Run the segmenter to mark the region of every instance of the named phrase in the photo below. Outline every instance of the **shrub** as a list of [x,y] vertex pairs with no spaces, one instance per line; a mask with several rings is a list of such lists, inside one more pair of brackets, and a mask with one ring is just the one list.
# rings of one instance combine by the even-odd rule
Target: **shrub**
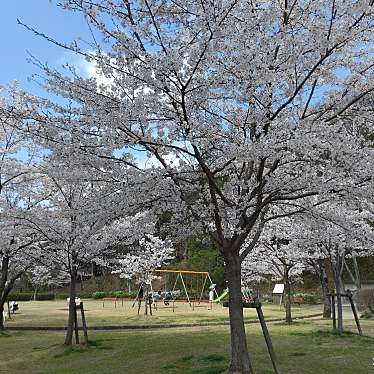
[[[34,292],[13,292],[8,295],[7,300],[10,301],[27,301],[34,300]],[[36,294],[36,300],[41,301],[49,300],[53,300],[55,297],[54,293],[46,292],[41,292]]]
[[54,300],[55,298],[55,294],[53,293],[37,293],[36,298],[36,300],[41,301],[50,300]]
[[105,297],[106,297],[106,293],[104,292],[95,292],[93,293],[92,294],[92,298],[95,299],[101,299]]
[[302,293],[298,293],[293,296],[302,297],[302,304],[316,304],[316,296],[312,294]]
[[8,301],[28,301],[33,300],[34,296],[34,293],[32,292],[12,292],[8,295],[7,300]]
[[82,299],[88,299],[93,297],[93,294],[90,292],[79,292],[77,293],[77,297],[78,297]]
[[113,291],[111,292],[110,293],[110,297],[124,298],[127,297],[127,293],[124,291]]
[[69,294],[67,293],[57,293],[59,294],[55,294],[55,299],[58,300],[66,300],[69,296]]

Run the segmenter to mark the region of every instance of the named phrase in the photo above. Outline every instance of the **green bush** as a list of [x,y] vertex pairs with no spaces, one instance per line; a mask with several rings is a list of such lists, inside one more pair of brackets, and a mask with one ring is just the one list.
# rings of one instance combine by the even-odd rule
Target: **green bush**
[[126,292],[122,291],[111,291],[109,294],[110,297],[123,298],[125,298],[127,296]]
[[69,294],[67,293],[59,293],[55,294],[55,299],[58,300],[66,300],[69,296]]
[[93,293],[92,294],[92,298],[95,299],[101,299],[105,297],[106,297],[106,293],[104,292],[95,292]]
[[90,292],[79,292],[77,293],[77,297],[78,297],[82,299],[86,299],[93,298],[93,294]]
[[28,301],[33,300],[34,296],[34,293],[32,292],[12,292],[8,295],[7,300],[8,301]]
[[315,304],[317,303],[317,299],[315,295],[306,293],[298,293],[293,296],[302,297],[302,304]]
[[[8,295],[7,300],[10,301],[27,301],[34,300],[34,292],[13,292]],[[36,300],[41,301],[50,300],[54,300],[55,296],[54,293],[46,292],[41,292],[36,294]]]
[[53,293],[37,293],[36,298],[36,300],[41,301],[50,300],[54,300],[55,298],[55,294]]

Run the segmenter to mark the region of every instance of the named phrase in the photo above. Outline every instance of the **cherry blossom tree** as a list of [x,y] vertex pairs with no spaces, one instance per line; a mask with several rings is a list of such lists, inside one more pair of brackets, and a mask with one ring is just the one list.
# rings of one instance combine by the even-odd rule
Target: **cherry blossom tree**
[[314,271],[318,277],[321,287],[324,302],[323,311],[323,318],[331,318],[332,308],[330,296],[331,289],[330,288],[330,284],[326,269],[329,263],[327,258],[316,258],[308,257],[307,262]]
[[319,262],[327,260],[331,267],[337,302],[337,315],[338,323],[337,327],[340,332],[344,332],[343,320],[342,295],[345,291],[342,276],[345,266],[347,258],[352,258],[359,256],[367,256],[372,254],[372,246],[374,238],[374,233],[367,223],[368,213],[360,210],[349,205],[345,201],[338,204],[331,204],[322,209],[320,206],[318,217],[314,213],[310,215],[306,215],[304,221],[305,225],[300,227],[300,233],[296,235],[296,239],[299,245],[307,250],[309,258],[315,261]]
[[[33,118],[44,135],[64,144],[64,137],[58,135],[68,131],[83,139],[75,145],[90,163],[105,159],[139,169],[138,155],[146,155],[153,164],[150,174],[152,182],[158,176],[155,189],[160,195],[171,188],[179,199],[168,204],[166,199],[157,199],[153,204],[184,217],[185,222],[194,222],[199,230],[209,233],[224,257],[230,292],[229,309],[231,332],[231,361],[229,373],[253,373],[247,349],[241,298],[241,264],[257,243],[264,225],[268,221],[308,210],[314,201],[308,197],[322,195],[328,200],[335,194],[355,194],[355,189],[371,180],[372,150],[366,149],[355,131],[371,114],[363,99],[374,92],[372,73],[373,10],[371,2],[363,0],[305,1],[281,1],[276,3],[265,0],[251,1],[224,0],[219,2],[199,2],[187,0],[167,1],[66,0],[61,3],[68,10],[82,13],[96,34],[88,48],[77,41],[65,44],[34,30],[52,42],[83,56],[94,68],[96,77],[85,79],[72,69],[70,76],[44,66],[47,89],[74,102],[75,126],[58,123],[60,131],[56,132],[56,122],[44,118],[39,111]],[[282,213],[272,216],[272,206]]]
[[116,260],[116,264],[113,265],[114,268],[113,273],[118,274],[121,278],[130,279],[137,275],[141,281],[149,284],[152,280],[148,273],[152,270],[158,268],[165,263],[173,259],[175,251],[170,241],[166,241],[154,236],[151,234],[147,234],[137,242],[137,246]]
[[33,166],[34,153],[32,148],[18,128],[18,122],[9,113],[8,109],[19,104],[17,98],[13,98],[8,95],[9,91],[5,90],[0,98],[0,234],[1,238],[0,247],[0,330],[4,330],[3,318],[4,304],[16,280],[28,269],[32,266],[38,253],[36,245],[37,239],[34,230],[24,230],[16,218],[17,215],[24,214],[31,209],[30,200],[34,183]]
[[53,268],[54,263],[48,266],[42,263],[47,262],[47,259],[41,259],[40,263],[36,263],[32,268],[28,270],[28,278],[34,290],[34,301],[37,300],[37,293],[40,288],[44,287],[57,286],[61,286],[70,282],[65,272],[63,272],[57,268]]
[[136,215],[125,219],[123,215],[125,211],[123,204],[118,208],[119,196],[117,187],[108,189],[105,183],[85,179],[85,173],[77,167],[74,161],[70,162],[56,154],[52,154],[45,157],[44,162],[39,165],[41,190],[43,197],[42,202],[38,206],[38,210],[34,209],[33,215],[24,215],[23,220],[23,227],[37,232],[39,237],[39,245],[46,254],[48,263],[43,265],[57,267],[66,273],[70,279],[70,296],[68,326],[65,341],[65,345],[71,345],[73,333],[76,289],[78,270],[86,264],[93,262],[103,263],[110,255],[110,247],[128,236],[137,237],[134,230],[129,232],[128,228],[139,224],[138,232],[140,236],[148,223],[148,219],[144,214]]
[[131,279],[137,277],[138,282],[143,289],[143,291],[145,286],[145,314],[148,314],[148,296],[152,282],[159,277],[153,274],[151,270],[159,268],[162,265],[173,259],[175,250],[169,240],[163,240],[151,234],[147,234],[136,243],[133,243],[131,250],[125,254],[119,257],[113,265],[113,274],[119,274],[120,278]]
[[286,314],[286,322],[291,324],[292,320],[291,310],[292,292],[291,284],[296,281],[300,281],[304,270],[308,267],[307,262],[307,255],[306,251],[299,247],[293,245],[292,228],[295,224],[291,218],[284,218],[265,227],[263,231],[262,235],[254,249],[246,258],[242,264],[242,273],[244,278],[249,274],[256,273],[260,275],[266,275],[277,281],[283,281],[284,285],[285,298],[284,302]]

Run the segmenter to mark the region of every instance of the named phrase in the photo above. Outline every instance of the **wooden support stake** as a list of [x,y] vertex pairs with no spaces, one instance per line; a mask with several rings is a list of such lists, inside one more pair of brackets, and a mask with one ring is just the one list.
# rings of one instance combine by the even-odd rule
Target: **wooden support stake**
[[331,302],[332,312],[333,326],[333,330],[336,330],[336,318],[335,301],[335,295],[333,294],[331,294]]
[[274,370],[275,374],[280,374],[279,369],[278,371],[276,360],[276,356],[273,348],[271,339],[265,321],[261,306],[261,303],[256,303],[256,309],[263,333],[267,346]]
[[141,299],[138,299],[138,316],[140,314],[141,304]]
[[81,302],[80,305],[81,316],[83,329],[85,342],[86,346],[90,345],[89,344],[88,335],[88,331],[85,316],[83,304],[83,302]]
[[75,338],[76,344],[79,344],[79,334],[78,330],[77,315],[77,308],[75,304],[74,315],[74,324],[75,334]]
[[361,336],[363,335],[356,309],[352,298],[352,292],[349,290],[347,290],[347,295],[349,299],[351,305],[352,311],[353,312],[356,324],[360,337]]
[[[10,305],[10,301],[8,299],[7,301],[8,315],[8,319],[11,319]],[[2,316],[1,317],[2,319]]]

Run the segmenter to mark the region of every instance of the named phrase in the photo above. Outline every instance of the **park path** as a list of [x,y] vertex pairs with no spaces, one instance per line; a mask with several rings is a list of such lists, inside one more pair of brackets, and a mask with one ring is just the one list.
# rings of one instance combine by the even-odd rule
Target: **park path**
[[[210,327],[213,326],[229,326],[229,321],[222,322],[209,322],[197,323],[175,324],[165,324],[159,325],[155,324],[151,325],[124,325],[92,326],[87,329],[90,331],[103,331],[126,330],[148,330],[178,328]],[[10,326],[5,329],[12,331],[62,331],[66,330],[66,327],[60,326]],[[322,313],[316,313],[307,315],[294,317],[293,320],[313,319],[322,317]],[[283,322],[286,320],[283,318],[276,318],[272,319],[267,319],[265,323]],[[260,322],[256,319],[251,320],[246,320],[244,324],[255,324]],[[81,327],[78,328],[81,330]]]

